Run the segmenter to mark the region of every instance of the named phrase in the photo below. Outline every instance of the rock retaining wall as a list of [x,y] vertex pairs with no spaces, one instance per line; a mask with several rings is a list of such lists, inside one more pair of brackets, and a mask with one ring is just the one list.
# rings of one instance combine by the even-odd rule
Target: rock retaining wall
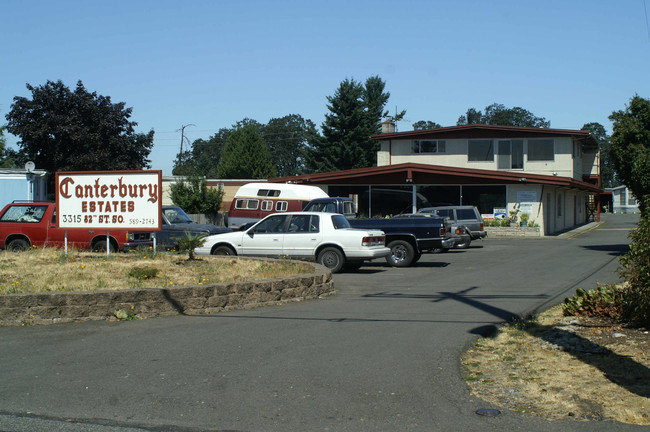
[[541,238],[543,237],[539,227],[487,227],[483,228],[488,232],[488,238]]
[[44,324],[79,321],[116,319],[116,311],[123,318],[144,318],[182,314],[189,315],[210,314],[227,310],[257,307],[315,298],[333,294],[334,288],[331,272],[323,266],[314,263],[314,273],[288,277],[256,281],[163,288],[84,292],[52,292],[33,294],[11,294],[0,296],[0,325],[21,325]]

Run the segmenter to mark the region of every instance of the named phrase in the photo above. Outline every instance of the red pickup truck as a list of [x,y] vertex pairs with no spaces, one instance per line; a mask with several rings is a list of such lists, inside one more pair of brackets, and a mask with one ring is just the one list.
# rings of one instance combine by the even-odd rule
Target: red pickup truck
[[[63,247],[65,242],[65,229],[56,228],[56,204],[52,202],[15,202],[6,205],[0,213],[0,249],[11,251],[21,251],[26,250],[33,246],[44,246]],[[87,229],[75,230],[67,230],[68,247],[97,251],[105,251],[107,246],[107,231]],[[126,251],[142,247],[148,247],[153,245],[150,232],[131,232],[121,229],[111,230],[108,237],[111,251]]]

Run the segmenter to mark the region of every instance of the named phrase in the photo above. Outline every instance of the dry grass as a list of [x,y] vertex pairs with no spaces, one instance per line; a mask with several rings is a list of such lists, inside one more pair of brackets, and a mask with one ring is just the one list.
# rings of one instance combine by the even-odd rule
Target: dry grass
[[464,356],[462,361],[466,372],[465,378],[473,394],[497,406],[519,412],[531,413],[548,419],[573,418],[583,420],[609,419],[625,423],[650,425],[650,334],[644,330],[626,328],[601,319],[578,317],[563,317],[559,306],[543,314],[534,322],[524,322],[504,326],[496,337],[480,339]]
[[122,253],[115,253],[108,257],[104,254],[71,250],[66,256],[61,249],[41,248],[22,253],[0,253],[0,294],[66,291],[115,290],[129,288],[154,288],[263,279],[310,272],[312,268],[307,263],[285,259],[277,261],[239,259],[235,257],[205,257],[199,260],[188,261],[187,256],[171,253],[160,253],[153,255],[151,250],[126,254]]

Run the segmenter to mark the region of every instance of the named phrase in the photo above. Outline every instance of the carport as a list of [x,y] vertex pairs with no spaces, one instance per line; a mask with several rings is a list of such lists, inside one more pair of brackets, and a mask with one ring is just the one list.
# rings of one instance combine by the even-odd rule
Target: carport
[[485,170],[413,163],[400,164],[269,179],[269,182],[319,185],[331,196],[349,196],[356,199],[361,214],[370,217],[414,212],[423,206],[439,204],[466,205],[475,205],[486,219],[492,218],[497,211],[526,210],[547,235],[598,218],[600,213],[598,194],[601,190],[597,185],[567,177],[553,176],[506,171]]

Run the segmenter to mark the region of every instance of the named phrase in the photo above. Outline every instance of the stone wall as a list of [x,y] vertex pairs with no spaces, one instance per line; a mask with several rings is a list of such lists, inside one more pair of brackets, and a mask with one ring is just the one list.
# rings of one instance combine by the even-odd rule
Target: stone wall
[[485,227],[484,229],[488,234],[488,238],[543,238],[542,234],[539,227]]
[[113,291],[73,292],[52,292],[33,294],[11,294],[0,296],[0,325],[21,325],[44,324],[79,321],[116,319],[116,312],[124,318],[144,318],[182,314],[189,315],[210,314],[228,310],[258,307],[321,297],[333,294],[334,288],[331,271],[317,264],[310,263],[314,269],[313,273],[281,278],[256,281],[149,289],[129,289]]

